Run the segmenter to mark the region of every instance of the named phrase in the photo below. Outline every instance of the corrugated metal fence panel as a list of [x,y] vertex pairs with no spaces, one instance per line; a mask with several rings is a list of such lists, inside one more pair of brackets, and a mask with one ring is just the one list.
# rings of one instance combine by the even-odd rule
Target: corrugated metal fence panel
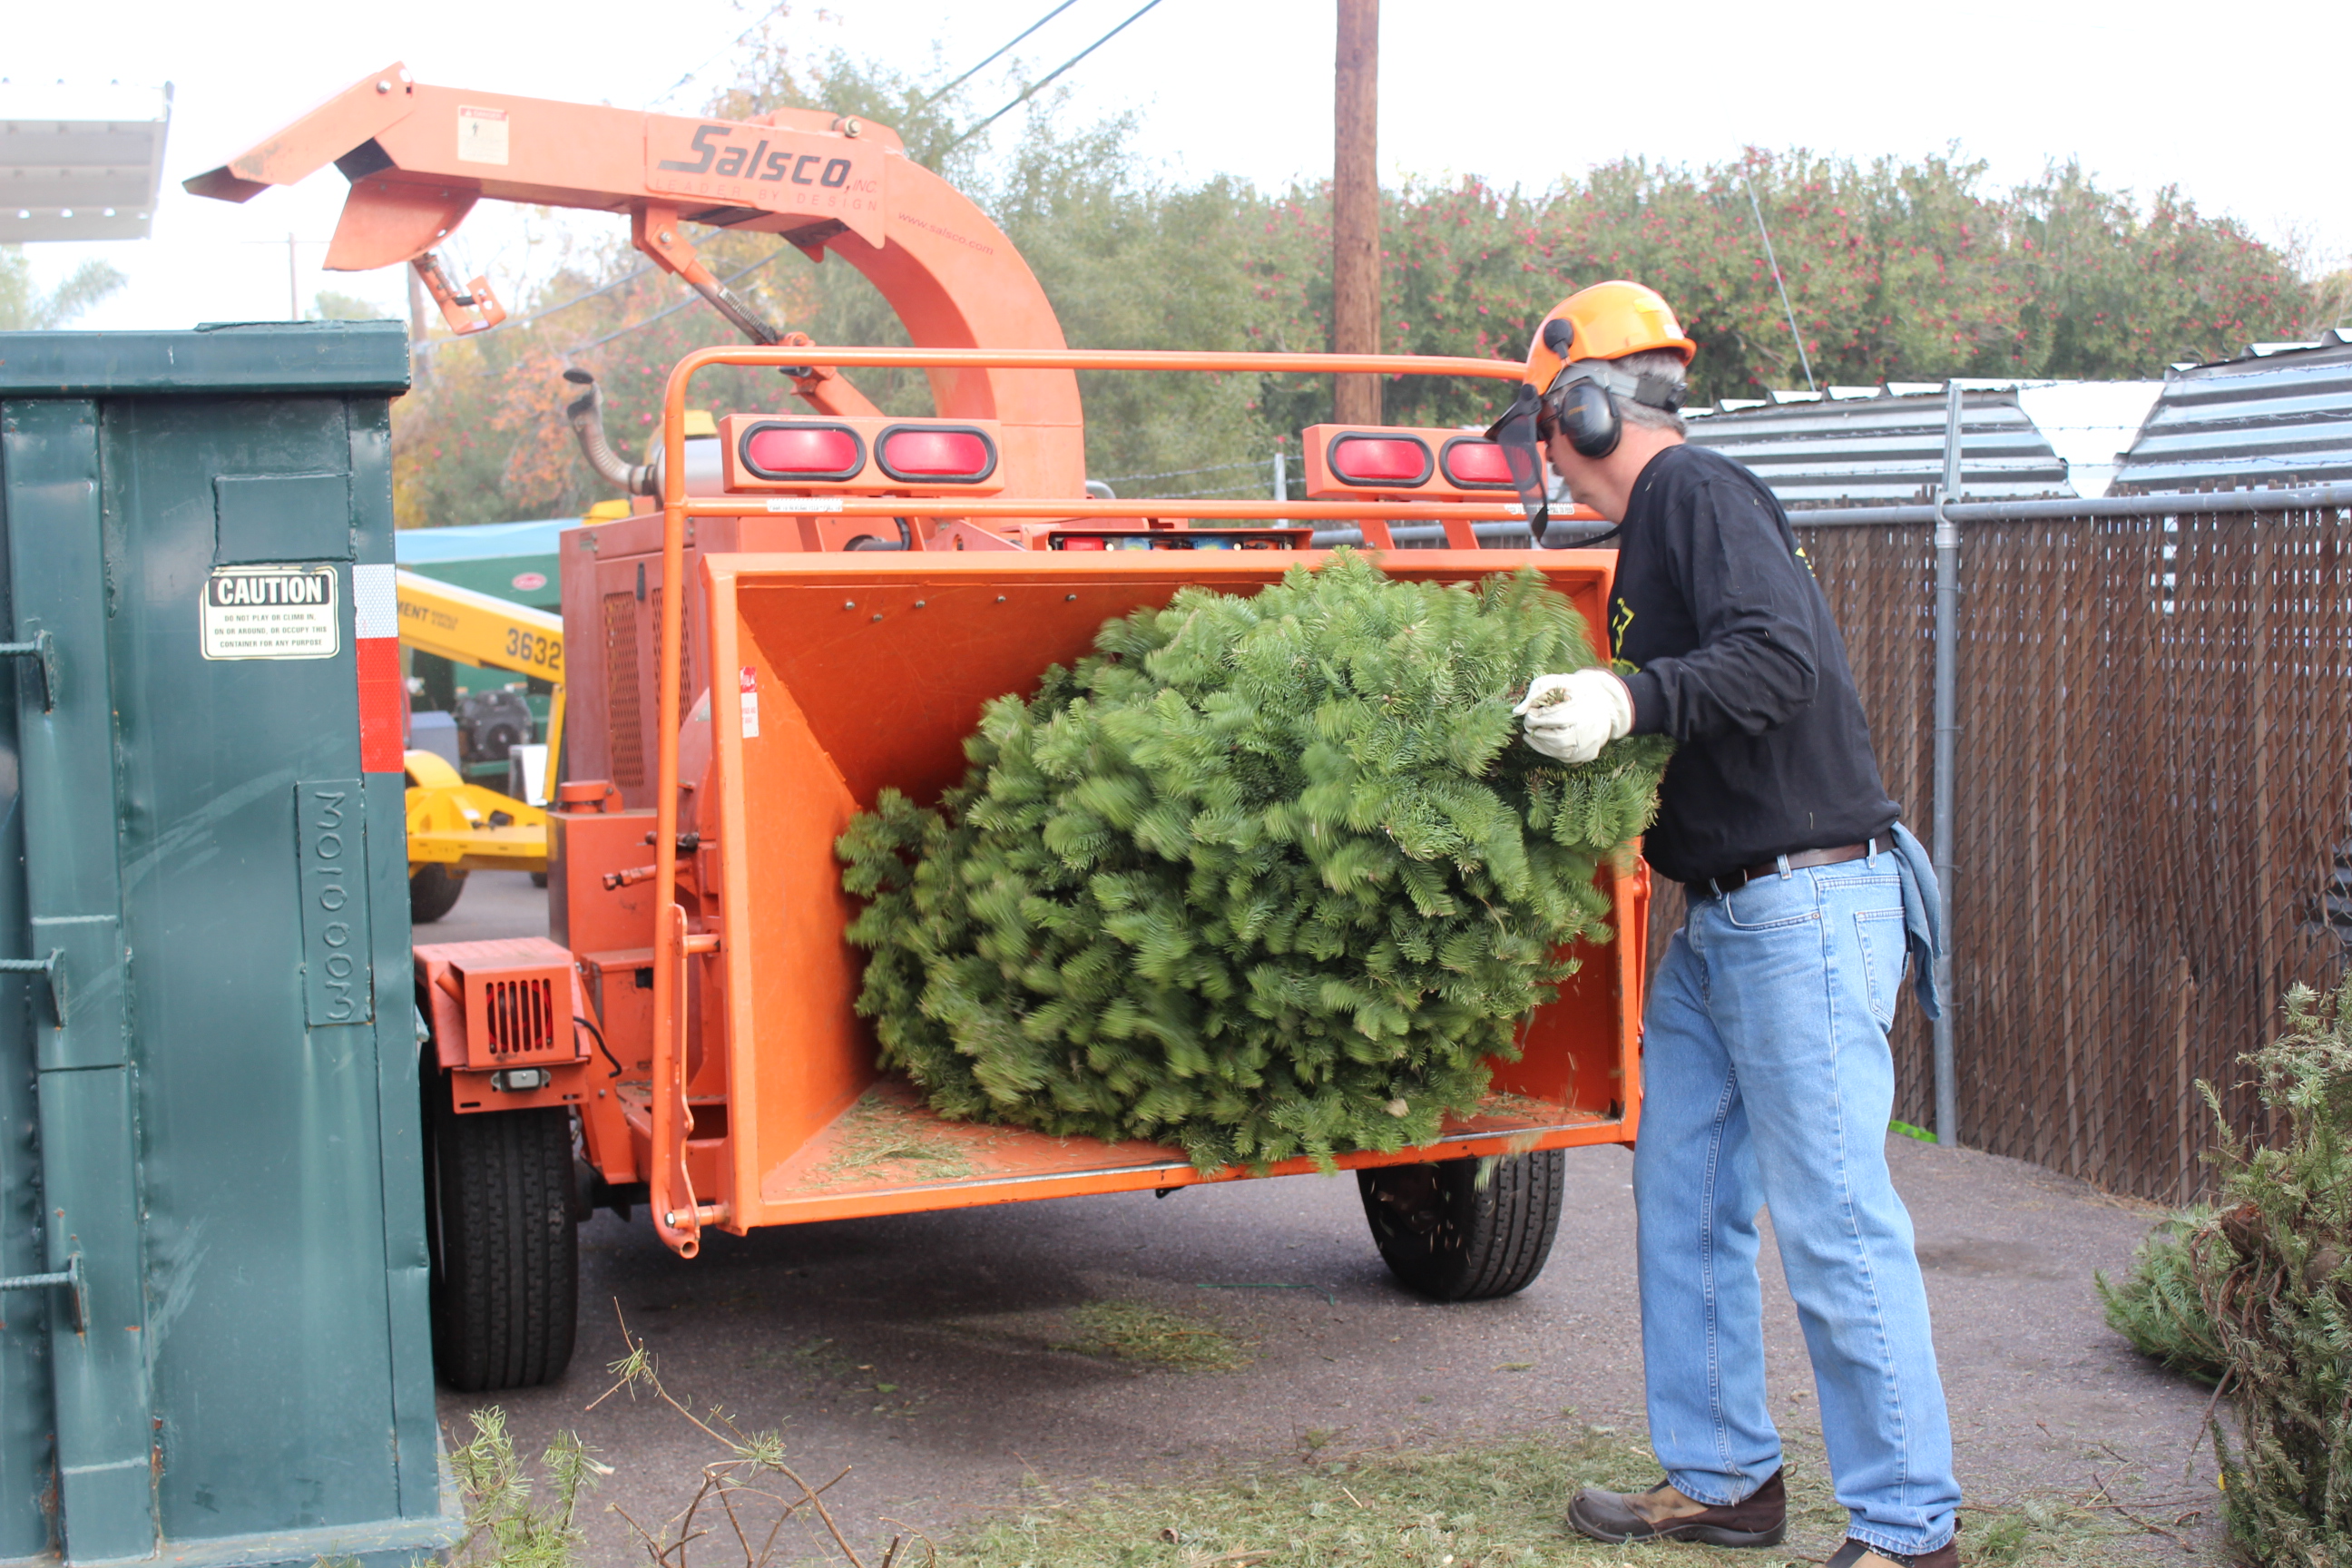
[[[1947,400],[1940,393],[1791,403],[1697,416],[1689,421],[1689,439],[1736,458],[1763,479],[1786,508],[1864,503],[1881,504],[1922,500],[1942,481]],[[2072,496],[2067,466],[2020,406],[2016,391],[1965,392],[1962,433],[1965,493],[1978,500]]]
[[2158,403],[2126,455],[2114,482],[2116,493],[2271,487],[2352,479],[2352,335],[2332,331],[2320,342],[2179,370],[2168,379]]
[[[2241,1132],[2263,1133],[2239,1057],[2277,1033],[2280,1002],[2291,984],[2332,984],[2346,958],[2326,906],[2352,825],[2352,519],[2341,510],[2032,519],[1971,523],[1963,530],[1954,1010],[1964,1142],[2168,1203],[2198,1191],[2215,1129],[2193,1086],[2211,1082]],[[1890,788],[1915,826],[1929,820],[1932,604],[1929,530],[1925,524],[1805,529],[1799,531],[1841,624]],[[1925,1125],[1933,1118],[1927,1032],[1916,1008],[1903,1008],[1895,1035],[1900,1119]],[[1658,902],[1654,952],[1681,918],[1678,895]]]

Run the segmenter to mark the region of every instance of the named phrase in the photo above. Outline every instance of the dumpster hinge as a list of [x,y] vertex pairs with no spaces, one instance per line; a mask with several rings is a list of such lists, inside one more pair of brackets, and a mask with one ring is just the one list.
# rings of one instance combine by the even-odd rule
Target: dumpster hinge
[[0,973],[42,973],[47,979],[49,1000],[56,1023],[62,1028],[66,1021],[68,1007],[67,987],[63,963],[64,956],[62,949],[53,949],[45,959],[22,959],[0,960]]
[[82,1270],[81,1254],[78,1251],[70,1255],[66,1268],[51,1272],[0,1279],[0,1291],[63,1286],[71,1289],[71,1321],[76,1333],[83,1331],[87,1321],[87,1289]]
[[0,657],[34,658],[37,662],[42,686],[42,706],[45,711],[54,710],[57,687],[57,673],[54,638],[49,631],[41,628],[25,641],[0,643]]

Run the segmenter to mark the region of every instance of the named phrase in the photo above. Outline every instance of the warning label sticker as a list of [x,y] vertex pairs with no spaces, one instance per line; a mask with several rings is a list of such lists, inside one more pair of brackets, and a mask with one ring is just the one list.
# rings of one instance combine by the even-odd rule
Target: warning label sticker
[[323,564],[284,566],[233,566],[215,568],[205,584],[202,609],[202,653],[206,659],[293,659],[333,657],[340,647],[336,566]]
[[461,105],[457,110],[457,160],[499,165],[509,164],[509,117],[507,110]]

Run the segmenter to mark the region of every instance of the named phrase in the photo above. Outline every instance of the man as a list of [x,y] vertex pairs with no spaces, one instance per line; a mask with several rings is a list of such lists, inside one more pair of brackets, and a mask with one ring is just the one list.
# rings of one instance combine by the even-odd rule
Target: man
[[1718,453],[1685,444],[1679,410],[1694,348],[1658,294],[1614,280],[1573,294],[1541,324],[1513,411],[1495,429],[1528,489],[1537,440],[1575,499],[1622,529],[1610,621],[1619,667],[1539,678],[1521,708],[1528,744],[1563,762],[1582,762],[1626,733],[1665,733],[1678,741],[1643,853],[1654,869],[1685,885],[1690,912],[1657,970],[1643,1019],[1645,1092],[1634,1163],[1647,1408],[1664,1482],[1638,1495],[1584,1489],[1569,1515],[1574,1528],[1601,1541],[1684,1540],[1733,1546],[1777,1544],[1785,1530],[1781,1450],[1766,1396],[1758,1271],[1759,1209],[1767,1206],[1811,1355],[1831,1469],[1852,1524],[1831,1568],[1954,1568],[1958,1485],[1913,1232],[1885,1162],[1894,1079],[1886,1038],[1910,950],[1921,953],[1920,1000],[1932,1012],[1934,875],[1882,783],[1839,633],[1780,504],[1754,475]]

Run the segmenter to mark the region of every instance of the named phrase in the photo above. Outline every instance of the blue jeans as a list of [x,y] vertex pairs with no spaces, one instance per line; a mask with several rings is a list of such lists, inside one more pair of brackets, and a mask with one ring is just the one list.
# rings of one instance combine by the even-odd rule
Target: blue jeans
[[1905,1555],[1933,1551],[1952,1538],[1959,1493],[1911,1221],[1892,1186],[1884,1152],[1895,1087],[1885,1030],[1893,1018],[1907,956],[1899,858],[1884,851],[1866,859],[1764,877],[1722,898],[1696,900],[1657,972],[1644,1016],[1644,1091],[1634,1165],[1645,1374],[1653,1445],[1674,1486],[1697,1501],[1722,1506],[1745,1499],[1782,1464],[1780,1440],[1768,1406],[1761,1329],[1758,1211],[1767,1205],[1811,1359],[1830,1466],[1854,1538]]

